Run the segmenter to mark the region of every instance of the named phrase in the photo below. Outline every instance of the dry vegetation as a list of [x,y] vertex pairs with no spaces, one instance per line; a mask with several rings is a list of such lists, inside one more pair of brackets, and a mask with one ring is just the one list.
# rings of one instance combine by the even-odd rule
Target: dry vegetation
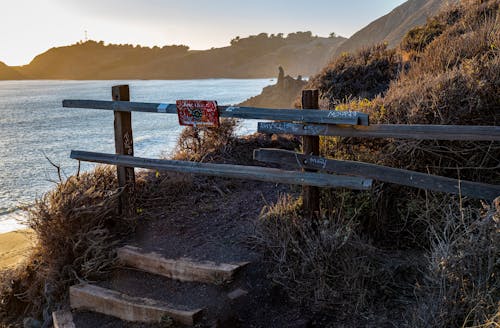
[[132,218],[117,213],[117,204],[121,191],[117,187],[114,171],[105,167],[98,167],[95,171],[71,177],[65,181],[58,184],[56,188],[37,201],[28,213],[27,226],[34,231],[36,243],[32,253],[25,263],[14,270],[2,273],[0,291],[0,317],[3,322],[16,321],[24,317],[32,316],[45,322],[50,322],[51,313],[66,296],[67,289],[70,284],[83,280],[91,280],[101,278],[108,273],[114,262],[113,249],[123,236],[133,230]]
[[183,130],[180,136],[173,159],[203,162],[222,163],[246,165],[263,165],[253,160],[253,149],[262,148],[273,148],[296,149],[300,146],[297,138],[289,136],[273,136],[270,138],[265,135],[257,133],[248,136],[238,137],[234,134],[238,124],[238,120],[230,119],[223,119],[220,126],[216,129],[194,128],[188,127]]
[[498,275],[500,271],[500,205],[497,200],[497,207],[486,207],[482,209],[468,207],[460,208],[456,202],[444,203],[440,209],[442,221],[435,225],[430,227],[431,246],[427,256],[427,267],[420,285],[416,288],[417,302],[411,322],[412,327],[500,327],[500,279]]
[[259,227],[258,240],[270,251],[270,259],[277,268],[270,275],[274,281],[283,287],[294,301],[310,307],[318,311],[342,308],[362,309],[389,277],[382,267],[382,253],[358,233],[359,219],[358,213],[347,213],[339,205],[339,211],[335,216],[323,217],[318,229],[310,220],[304,220],[301,213],[301,202],[289,196],[283,196],[276,204],[269,206],[263,210],[262,223]]
[[457,198],[440,199],[441,203],[437,205],[438,198],[429,199],[426,209],[421,212],[421,220],[427,220],[427,232],[430,245],[426,250],[388,250],[374,245],[360,227],[359,212],[352,211],[348,193],[341,193],[342,201],[338,207],[338,212],[323,217],[318,228],[314,227],[309,220],[304,220],[300,212],[299,202],[289,197],[283,197],[278,203],[264,209],[258,236],[259,243],[264,246],[268,253],[269,264],[274,267],[269,276],[287,291],[292,300],[313,310],[319,316],[331,313],[337,320],[357,326],[377,327],[379,324],[410,327],[498,327],[500,323],[499,301],[500,297],[500,208],[486,207],[480,209],[469,206],[463,208]]
[[312,80],[309,86],[310,87],[319,89],[323,97],[328,101],[329,109],[343,102],[350,100],[351,96],[371,99],[377,95],[387,90],[391,81],[396,78],[403,67],[400,55],[393,49],[388,49],[386,44],[375,45],[375,46],[363,49],[354,54],[346,53],[335,59],[317,76]]
[[[388,325],[414,327],[500,327],[500,199],[495,206],[469,199],[378,183],[371,192],[356,192],[344,190],[323,191],[321,220],[315,225],[302,217],[299,200],[286,196],[263,210],[256,238],[268,255],[271,279],[287,291],[290,298],[319,316],[329,313],[340,318],[364,318],[357,326]],[[399,51],[387,50],[385,46],[377,46],[336,60],[310,83],[322,90],[325,109],[343,110],[350,108],[370,113],[373,121],[388,123],[463,124],[498,125],[500,114],[500,23],[499,2],[494,0],[462,1],[431,20],[426,26],[410,31]],[[66,290],[70,283],[104,277],[114,263],[113,246],[135,227],[130,221],[137,215],[121,216],[116,213],[118,195],[114,173],[108,169],[100,168],[93,172],[70,178],[37,202],[31,211],[28,223],[38,237],[36,249],[25,265],[2,276],[0,295],[0,317],[4,320],[31,315],[43,320],[66,296]],[[342,159],[351,159],[498,184],[500,180],[500,147],[499,143],[374,140],[360,140],[353,138],[321,138],[322,155]],[[243,138],[235,138],[236,120],[224,120],[217,130],[184,129],[174,159],[255,165],[248,150],[261,147],[297,148],[295,139],[280,137],[269,138],[258,134]],[[183,187],[193,182],[182,176],[160,174],[161,178],[144,174],[139,180],[137,197],[131,200],[139,215],[155,208],[151,199],[168,198],[170,194],[182,194]]]
[[[286,199],[263,213],[263,226],[260,237],[275,267],[271,276],[288,290],[292,298],[315,309],[341,309],[358,317],[381,316],[402,307],[399,319],[388,316],[387,321],[397,326],[422,327],[498,327],[500,323],[499,265],[500,259],[498,210],[472,199],[455,197],[387,184],[377,184],[371,192],[322,191],[323,217],[319,232],[312,229],[307,221],[302,220],[294,200]],[[373,123],[484,125],[498,125],[500,118],[500,23],[499,2],[494,0],[464,1],[448,8],[423,26],[409,32],[398,51],[391,51],[380,45],[337,58],[319,75],[312,79],[309,87],[317,87],[322,91],[322,108],[340,110],[353,109],[369,113]],[[357,138],[321,138],[322,155],[339,159],[357,160],[469,180],[500,184],[500,144],[496,142],[458,142],[355,139]]]
[[228,154],[231,149],[235,139],[234,133],[239,121],[232,119],[222,119],[219,127],[215,128],[199,128],[187,127],[181,132],[175,153],[173,158],[179,160],[197,161],[201,162],[205,161],[207,156],[216,152],[223,157]]

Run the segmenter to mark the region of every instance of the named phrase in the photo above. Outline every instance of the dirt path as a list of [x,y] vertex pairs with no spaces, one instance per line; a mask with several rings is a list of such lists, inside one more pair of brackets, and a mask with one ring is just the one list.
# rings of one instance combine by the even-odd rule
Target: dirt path
[[[190,181],[180,179],[175,192],[166,198],[160,197],[149,201],[145,210],[144,221],[138,223],[137,231],[126,244],[135,246],[158,253],[167,258],[187,258],[225,263],[250,262],[235,278],[233,282],[216,285],[177,282],[165,278],[126,268],[116,270],[108,281],[101,282],[100,285],[126,294],[158,300],[183,308],[206,308],[201,327],[211,326],[218,321],[218,327],[301,327],[295,324],[305,322],[296,306],[289,304],[286,298],[280,291],[266,276],[266,266],[262,253],[251,240],[255,235],[255,224],[263,207],[276,201],[280,194],[299,191],[292,187],[268,183],[200,177],[195,177]],[[106,316],[88,313],[77,313],[74,320],[78,327],[89,327],[97,325],[104,327],[153,327],[155,326],[126,323]],[[249,292],[243,299],[227,303],[227,294],[237,289],[242,289]],[[172,177],[163,177],[158,179],[172,179]]]

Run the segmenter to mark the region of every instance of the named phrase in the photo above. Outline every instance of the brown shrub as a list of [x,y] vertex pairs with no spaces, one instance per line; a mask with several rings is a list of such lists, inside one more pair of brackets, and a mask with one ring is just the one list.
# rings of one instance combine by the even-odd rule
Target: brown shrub
[[381,44],[372,47],[363,49],[354,54],[345,53],[331,62],[321,73],[312,79],[307,88],[316,88],[320,90],[322,97],[328,100],[330,108],[335,108],[335,105],[350,98],[374,98],[376,95],[384,93],[388,88],[391,81],[397,77],[401,70],[402,66],[402,60],[395,50],[391,49],[387,49],[387,45]]
[[298,139],[292,136],[270,136],[258,133],[246,136],[238,137],[235,134],[238,122],[235,120],[222,120],[220,128],[195,129],[190,127],[184,129],[179,137],[176,151],[173,156],[173,159],[180,160],[247,165],[263,165],[265,164],[253,160],[253,150],[260,148],[277,148],[293,150],[299,148],[299,143]]
[[390,281],[388,272],[383,269],[381,251],[374,247],[358,233],[358,212],[346,213],[341,207],[335,216],[325,217],[318,227],[313,227],[311,221],[303,218],[300,209],[300,201],[296,201],[290,196],[282,197],[276,203],[263,209],[257,239],[267,252],[270,265],[272,269],[269,275],[274,282],[283,287],[293,301],[318,311],[332,309],[349,311],[350,313],[363,311],[374,301],[374,297],[384,285]]
[[424,50],[426,46],[430,43],[437,37],[442,34],[445,27],[437,18],[432,18],[423,26],[419,26],[410,30],[403,39],[401,43],[401,49],[408,52],[420,52]]
[[29,216],[26,223],[29,228],[33,230],[36,237],[36,243],[31,255],[25,263],[16,269],[2,274],[0,285],[0,319],[4,321],[20,319],[27,314],[42,319],[46,322],[50,321],[51,311],[66,297],[68,287],[75,282],[93,280],[105,276],[113,265],[115,257],[113,249],[123,236],[130,232],[134,227],[132,219],[118,214],[118,201],[121,191],[117,186],[114,170],[108,167],[97,167],[94,171],[71,177],[58,185],[35,203],[28,211]]
[[229,152],[231,148],[233,140],[235,139],[235,132],[238,125],[238,121],[233,119],[222,119],[219,127],[215,128],[191,127],[186,127],[181,133],[178,139],[177,148],[173,157],[173,159],[179,160],[198,161],[204,161],[205,157],[214,152],[223,154]]

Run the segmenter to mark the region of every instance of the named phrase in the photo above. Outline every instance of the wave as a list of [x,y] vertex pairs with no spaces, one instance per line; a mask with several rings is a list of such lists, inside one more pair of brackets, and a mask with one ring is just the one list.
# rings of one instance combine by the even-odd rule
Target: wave
[[28,227],[22,222],[25,222],[27,217],[26,212],[18,209],[0,209],[0,233],[5,233],[20,230],[26,229]]

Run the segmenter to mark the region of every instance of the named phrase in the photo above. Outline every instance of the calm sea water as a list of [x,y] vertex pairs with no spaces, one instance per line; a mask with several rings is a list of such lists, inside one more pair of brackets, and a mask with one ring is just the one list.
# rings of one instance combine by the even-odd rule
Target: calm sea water
[[[78,99],[111,100],[111,86],[125,83],[121,81],[0,81],[0,233],[23,228],[17,220],[24,214],[17,209],[20,205],[31,203],[55,185],[53,180],[57,180],[56,170],[50,165],[45,156],[61,167],[66,177],[77,171],[77,162],[69,158],[70,150],[75,149],[110,153],[114,151],[113,120],[113,113],[109,111],[61,108],[62,99]],[[276,82],[268,79],[239,80],[227,79],[209,80],[159,81],[130,81],[131,101],[150,102],[174,102],[178,99],[198,99],[217,100],[219,104],[236,104],[250,97],[260,93],[265,86]],[[155,158],[167,155],[173,151],[180,129],[176,115],[133,113],[134,146],[136,155]],[[247,134],[256,131],[256,121],[243,121],[239,134]],[[94,165],[82,163],[82,170],[90,170]]]

